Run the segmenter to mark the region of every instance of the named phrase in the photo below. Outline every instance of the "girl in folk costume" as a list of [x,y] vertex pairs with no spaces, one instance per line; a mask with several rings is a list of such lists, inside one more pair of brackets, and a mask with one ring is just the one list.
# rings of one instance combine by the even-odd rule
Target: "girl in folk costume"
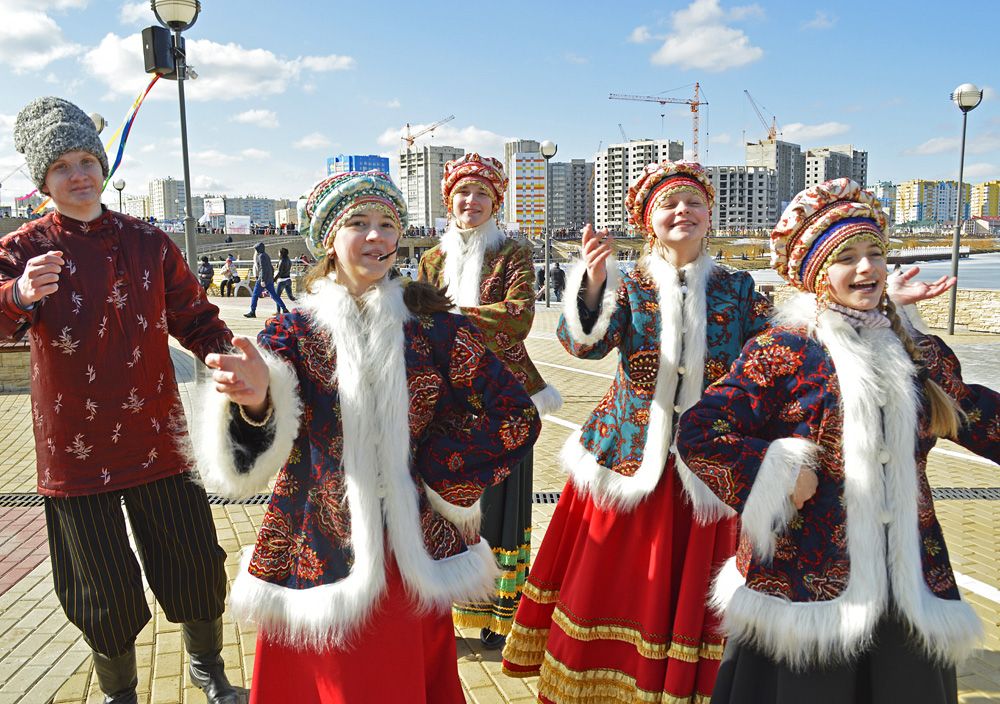
[[405,201],[386,175],[353,172],[326,178],[299,205],[299,220],[308,243],[322,260],[313,270],[306,295],[294,311],[269,320],[256,343],[238,338],[234,354],[208,357],[218,393],[210,390],[195,445],[205,486],[229,496],[248,496],[265,489],[276,469],[279,475],[254,550],[245,557],[231,594],[231,607],[238,619],[258,626],[251,702],[465,702],[458,677],[450,603],[490,595],[497,572],[490,546],[455,518],[476,501],[485,487],[503,480],[530,449],[540,429],[538,414],[522,386],[487,347],[480,332],[466,318],[447,313],[452,303],[431,287],[388,277],[405,223]]
[[938,338],[909,330],[886,295],[886,220],[876,199],[847,178],[808,188],[793,199],[771,236],[774,267],[799,293],[778,309],[772,330],[748,342],[735,366],[682,419],[678,447],[689,467],[726,503],[742,514],[742,538],[737,556],[725,569],[714,589],[730,636],[712,702],[725,703],[957,702],[955,663],[972,649],[982,633],[978,617],[959,594],[926,476],[926,457],[938,437],[948,437],[994,462],[1000,460],[1000,395],[986,388],[963,383],[955,354]]
[[[528,356],[524,342],[531,329],[534,315],[534,274],[531,245],[508,239],[495,223],[508,183],[502,165],[495,159],[472,153],[445,164],[441,190],[451,219],[439,245],[426,252],[419,262],[418,279],[444,288],[460,310],[482,331],[488,348],[495,353],[526,388],[540,415],[555,412],[563,402],[555,387],[547,385]],[[503,483],[487,489],[478,505],[468,513],[467,524],[481,529],[482,536],[491,544],[502,573],[491,601],[456,603],[453,614],[457,626],[481,628],[481,642],[488,648],[502,648],[529,568],[532,495],[532,457],[530,453]]]
[[573,434],[562,449],[562,462],[570,477],[540,548],[504,652],[503,670],[512,677],[539,674],[539,699],[544,702],[702,702],[710,695],[723,645],[715,616],[706,606],[710,579],[736,548],[733,514],[676,457],[673,440],[678,418],[736,358],[743,343],[765,327],[768,303],[754,291],[750,275],[715,265],[705,251],[714,191],[701,165],[686,162],[650,164],[625,200],[631,219],[649,239],[635,270],[621,281],[617,266],[607,264],[613,249],[609,234],[586,227],[583,234],[583,261],[569,272],[558,336],[569,353],[582,358],[602,358],[617,347],[620,361],[612,386],[579,432]]

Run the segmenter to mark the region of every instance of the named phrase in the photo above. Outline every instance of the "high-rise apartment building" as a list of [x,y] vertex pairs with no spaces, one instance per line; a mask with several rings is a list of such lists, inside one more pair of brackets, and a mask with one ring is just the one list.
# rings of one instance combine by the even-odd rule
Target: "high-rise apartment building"
[[377,170],[389,175],[389,158],[378,155],[349,155],[341,154],[327,159],[327,176],[352,171],[366,171]]
[[1000,180],[994,180],[974,185],[971,192],[971,217],[1000,217]]
[[684,142],[669,140],[631,140],[625,143],[610,145],[596,156],[594,171],[594,225],[600,229],[606,228],[622,232],[629,228],[624,202],[629,186],[637,181],[646,165],[668,159],[672,161],[683,160]]
[[130,195],[124,197],[124,210],[126,214],[136,218],[145,220],[152,214],[150,208],[148,196],[140,196]]
[[410,225],[429,228],[436,226],[436,220],[447,218],[447,209],[442,201],[441,186],[444,164],[448,161],[464,156],[464,149],[447,146],[408,146],[399,155],[400,160],[398,184],[406,199]]
[[[954,222],[957,207],[958,185],[956,181],[937,181],[914,179],[897,185],[896,190],[896,223],[937,222]],[[963,218],[969,218],[971,186],[966,182],[963,186]]]
[[897,207],[896,203],[897,195],[897,188],[891,181],[883,181],[874,184],[866,189],[878,199],[890,223],[897,223]]
[[160,221],[167,220],[179,220],[185,217],[185,182],[171,177],[154,179],[149,182],[149,201],[150,215]]
[[[250,195],[239,197],[225,196],[225,211],[226,215],[249,216],[253,224],[274,224],[275,203],[274,199]],[[285,200],[280,202],[284,204]]]
[[712,225],[715,230],[735,233],[772,228],[777,220],[777,175],[774,169],[757,166],[708,166],[706,170],[716,192],[716,198],[712,213]]
[[540,151],[540,143],[535,140],[519,139],[506,142],[504,150],[504,166],[508,179],[508,183],[503,211],[503,221],[508,229],[514,229],[531,236],[540,236],[544,233],[547,185],[546,179],[545,160]]
[[749,142],[745,144],[745,160],[747,166],[759,166],[775,170],[777,179],[777,204],[779,214],[796,194],[805,188],[806,156],[802,153],[800,145],[779,140],[761,140],[757,142]]
[[549,225],[552,230],[579,230],[584,224],[593,222],[594,214],[594,191],[592,187],[594,174],[594,163],[579,159],[574,159],[569,162],[550,162],[549,167],[547,197],[549,213]]
[[806,171],[804,187],[808,188],[819,183],[833,179],[847,177],[859,183],[862,187],[866,186],[868,153],[854,148],[851,144],[809,149],[805,156]]

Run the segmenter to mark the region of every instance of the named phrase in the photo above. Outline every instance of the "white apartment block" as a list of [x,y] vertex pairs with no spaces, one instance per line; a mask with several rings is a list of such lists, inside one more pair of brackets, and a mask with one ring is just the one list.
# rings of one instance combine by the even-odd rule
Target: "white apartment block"
[[185,202],[185,186],[184,181],[177,180],[171,177],[154,179],[149,182],[148,191],[150,215],[159,221],[170,220],[179,220],[184,218]]
[[810,149],[806,153],[806,164],[805,189],[831,179],[847,177],[859,183],[862,187],[866,187],[868,152],[854,149],[853,145],[848,144]]
[[521,139],[505,142],[504,166],[508,179],[508,187],[505,197],[503,221],[508,229],[515,230],[530,236],[540,236],[544,234],[545,226],[547,183],[546,164],[538,141]]
[[550,162],[549,167],[547,197],[549,213],[549,225],[552,230],[579,230],[587,223],[592,223],[594,216],[594,191],[592,185],[594,174],[594,163],[579,159],[574,159],[568,162]]
[[747,166],[757,166],[775,169],[777,176],[777,205],[779,214],[796,194],[805,188],[805,177],[806,159],[801,150],[800,145],[779,140],[762,140],[745,144],[745,160]]
[[705,168],[716,191],[716,198],[712,213],[712,226],[715,231],[736,234],[752,230],[770,230],[777,220],[777,175],[774,169],[757,166],[710,166]]
[[[253,224],[268,225],[274,225],[274,215],[276,208],[276,200],[269,198],[248,195],[239,197],[225,197],[225,211],[226,215],[248,216]],[[286,201],[281,201],[282,205]]]
[[399,173],[397,181],[406,200],[410,226],[433,228],[438,220],[447,218],[447,209],[442,200],[441,183],[444,165],[448,161],[459,158],[465,154],[464,149],[447,146],[437,146],[426,145],[408,147],[399,153]]
[[866,190],[873,194],[879,201],[883,210],[886,214],[890,223],[897,223],[896,194],[896,187],[891,181],[882,181],[866,188]]
[[150,206],[150,202],[148,196],[140,196],[130,195],[124,197],[124,210],[127,215],[140,219],[147,219],[152,214]]
[[683,142],[670,140],[631,140],[626,143],[610,145],[596,156],[594,168],[594,227],[624,232],[629,229],[624,203],[629,187],[637,181],[646,165],[666,160],[677,161],[683,159],[684,147]]

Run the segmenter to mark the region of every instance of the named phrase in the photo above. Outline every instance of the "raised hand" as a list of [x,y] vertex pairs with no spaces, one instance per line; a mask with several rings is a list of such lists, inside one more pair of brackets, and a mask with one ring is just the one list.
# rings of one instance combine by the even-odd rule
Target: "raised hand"
[[32,258],[27,261],[24,271],[17,281],[17,292],[20,303],[25,306],[30,306],[44,297],[55,293],[59,287],[58,282],[60,273],[65,261],[61,251],[50,251]]
[[607,276],[607,260],[613,251],[614,238],[607,230],[595,231],[592,225],[588,223],[582,231],[582,253],[587,269],[589,283],[599,287],[603,284]]
[[943,276],[930,283],[912,280],[920,271],[919,267],[913,267],[895,276],[890,276],[888,282],[888,289],[889,295],[894,304],[899,305],[911,304],[941,295],[957,283],[957,278],[950,276]]
[[242,405],[249,416],[259,418],[263,416],[267,409],[267,397],[269,385],[269,371],[263,358],[250,339],[237,335],[233,340],[237,352],[233,354],[208,354],[205,359],[206,365],[214,370],[212,376],[216,391],[226,395],[232,402]]

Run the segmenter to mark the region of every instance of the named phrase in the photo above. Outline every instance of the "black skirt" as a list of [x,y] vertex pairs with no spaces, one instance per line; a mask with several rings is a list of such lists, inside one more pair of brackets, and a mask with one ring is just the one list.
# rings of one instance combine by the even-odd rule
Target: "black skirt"
[[873,645],[856,660],[795,671],[748,646],[731,641],[727,643],[712,698],[712,704],[901,704],[958,704],[956,668],[932,661],[896,616],[883,618],[876,626]]

